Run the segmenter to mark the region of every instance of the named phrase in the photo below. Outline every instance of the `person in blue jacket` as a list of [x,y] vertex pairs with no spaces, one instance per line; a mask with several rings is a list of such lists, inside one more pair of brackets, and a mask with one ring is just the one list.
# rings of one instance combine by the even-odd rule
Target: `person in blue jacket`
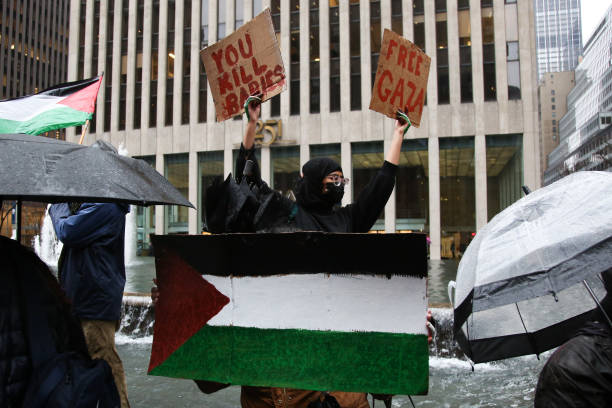
[[51,205],[49,212],[57,237],[64,244],[58,265],[58,276],[60,283],[72,305],[73,313],[80,319],[88,349],[91,358],[102,358],[110,365],[121,400],[122,408],[129,407],[124,369],[116,350],[114,335],[119,326],[123,292],[125,284],[124,244],[125,238],[125,216],[129,211],[129,206],[125,204],[109,203],[93,203],[71,204],[62,203]]

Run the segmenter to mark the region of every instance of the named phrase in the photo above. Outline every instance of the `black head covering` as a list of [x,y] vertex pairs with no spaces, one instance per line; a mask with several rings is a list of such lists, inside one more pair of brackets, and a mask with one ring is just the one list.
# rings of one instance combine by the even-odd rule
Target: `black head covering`
[[325,211],[331,211],[333,204],[323,197],[322,188],[322,183],[324,178],[331,173],[335,171],[342,171],[341,166],[333,160],[328,158],[316,158],[308,161],[302,168],[303,179],[298,180],[296,191],[296,197],[298,204],[308,210]]

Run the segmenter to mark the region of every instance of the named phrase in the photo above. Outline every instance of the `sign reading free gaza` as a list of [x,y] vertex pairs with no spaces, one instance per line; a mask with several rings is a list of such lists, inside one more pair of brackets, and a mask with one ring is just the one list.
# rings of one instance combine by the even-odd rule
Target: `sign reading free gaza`
[[398,109],[406,113],[414,126],[419,127],[425,98],[431,60],[418,46],[385,28],[372,96],[369,108],[392,118],[396,118]]
[[218,121],[224,121],[242,112],[244,103],[249,95],[262,94],[262,102],[278,94],[285,88],[286,76],[280,52],[269,9],[266,9],[256,17],[222,40],[204,49],[200,52],[216,108],[216,116]]

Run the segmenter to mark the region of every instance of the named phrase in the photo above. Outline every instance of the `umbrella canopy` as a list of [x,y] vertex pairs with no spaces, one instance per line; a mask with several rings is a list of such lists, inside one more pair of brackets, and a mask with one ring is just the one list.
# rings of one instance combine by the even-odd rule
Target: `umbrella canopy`
[[0,135],[0,199],[48,202],[121,202],[144,206],[161,204],[180,205],[195,208],[171,183],[144,161],[120,155],[112,145],[100,139],[89,147],[44,137],[19,134]]
[[476,363],[542,352],[562,344],[589,318],[590,311],[597,306],[582,282],[587,279],[599,299],[606,294],[598,274],[612,268],[612,173],[583,171],[570,175],[521,199],[494,217],[476,236],[467,249],[459,265],[454,298],[454,330],[456,339],[465,353]]

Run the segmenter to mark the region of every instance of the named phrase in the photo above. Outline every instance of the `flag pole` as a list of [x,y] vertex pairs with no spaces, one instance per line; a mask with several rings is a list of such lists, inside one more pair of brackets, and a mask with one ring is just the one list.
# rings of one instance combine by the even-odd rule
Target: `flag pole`
[[79,142],[80,146],[83,143],[84,137],[89,125],[90,121],[91,120],[87,119],[84,127],[83,128],[81,136]]

